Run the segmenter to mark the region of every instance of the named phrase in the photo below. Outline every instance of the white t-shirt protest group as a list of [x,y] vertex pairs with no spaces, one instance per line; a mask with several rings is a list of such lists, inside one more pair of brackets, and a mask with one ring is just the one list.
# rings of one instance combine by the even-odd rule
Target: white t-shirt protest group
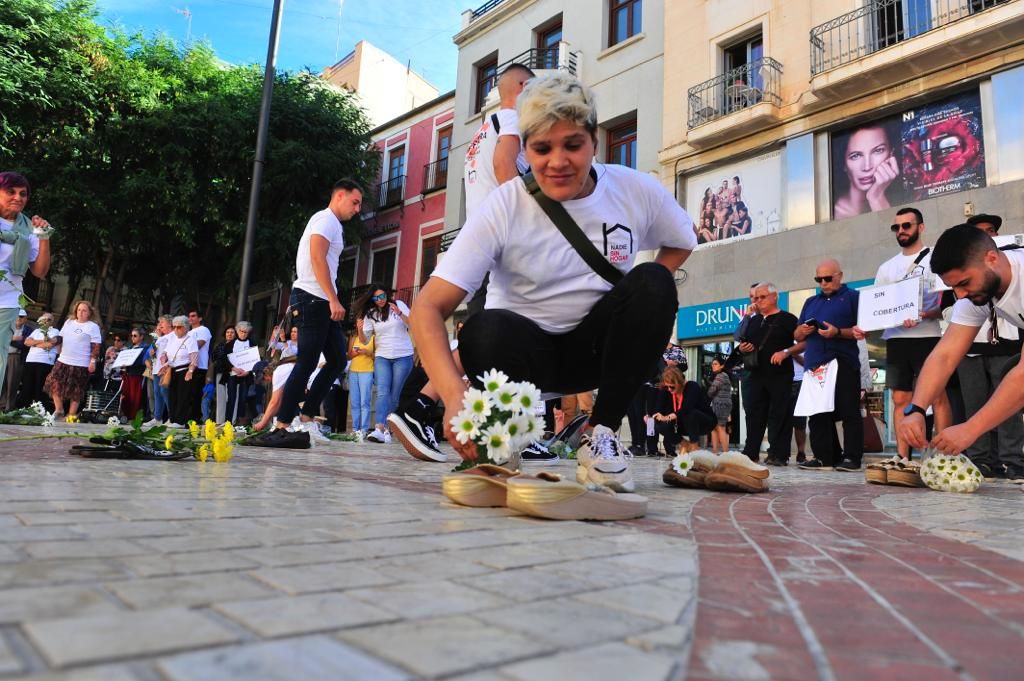
[[172,332],[161,338],[166,340],[163,352],[167,354],[167,362],[174,369],[178,369],[187,365],[190,363],[190,353],[198,352],[198,348],[195,338],[187,333],[183,336],[179,338],[176,333]]
[[[931,287],[933,276],[930,266],[931,252],[927,253],[917,265],[913,262],[920,256],[920,252],[908,256],[900,253],[881,264],[876,273],[875,284],[879,285],[895,283],[913,277],[923,277],[926,289]],[[939,319],[922,319],[917,325],[909,328],[901,326],[885,329],[882,337],[886,340],[898,338],[925,338],[940,337],[942,333]],[[932,309],[938,305],[938,298],[940,294],[928,291],[923,296],[923,310]]]
[[61,329],[60,334],[62,340],[60,353],[58,358],[61,363],[67,366],[88,367],[92,356],[91,343],[101,344],[102,340],[100,327],[92,321],[81,323],[73,319],[68,319]]
[[[210,345],[212,338],[212,334],[207,327],[201,325],[198,327],[190,330],[188,333],[196,342],[198,349],[198,354],[197,369],[203,371],[207,370],[209,361]],[[199,347],[199,341],[204,341],[203,347]]]
[[329,299],[328,293],[322,289],[314,274],[310,253],[310,245],[312,234],[324,237],[329,243],[326,259],[331,283],[336,282],[340,256],[344,247],[344,238],[342,224],[329,207],[314,214],[308,222],[300,240],[296,256],[296,268],[297,278],[294,282],[293,286],[325,300]]
[[[53,347],[48,350],[38,346],[29,347],[25,360],[26,363],[37,363],[53,365],[57,359],[58,351],[58,347]],[[35,341],[45,341],[43,340],[55,341],[60,335],[60,331],[50,326],[44,336],[42,329],[36,329],[29,335],[28,339]]]
[[[532,320],[548,333],[560,334],[573,330],[612,285],[593,271],[549,219],[519,179],[499,186],[467,221],[447,253],[432,274],[472,294],[479,287],[486,273],[491,274],[486,307],[511,310]],[[631,269],[638,251],[663,247],[692,249],[697,245],[692,220],[655,178],[623,166],[594,163],[598,181],[591,195],[561,204],[609,262],[624,273]]]
[[[464,171],[466,212],[467,216],[472,216],[490,193],[498,186],[497,178],[493,166],[495,151],[499,137],[509,135],[519,136],[518,115],[516,109],[501,109],[487,117],[470,142],[465,156]],[[516,162],[520,173],[527,172],[528,166],[522,148]],[[492,116],[497,117],[499,132],[495,133]]]

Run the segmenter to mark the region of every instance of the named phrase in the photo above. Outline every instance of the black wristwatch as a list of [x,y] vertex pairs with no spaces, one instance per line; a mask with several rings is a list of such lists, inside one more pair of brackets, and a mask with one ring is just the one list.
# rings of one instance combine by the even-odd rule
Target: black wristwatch
[[904,416],[909,416],[914,413],[919,413],[923,416],[927,416],[927,410],[915,404],[911,403],[904,408],[903,413]]

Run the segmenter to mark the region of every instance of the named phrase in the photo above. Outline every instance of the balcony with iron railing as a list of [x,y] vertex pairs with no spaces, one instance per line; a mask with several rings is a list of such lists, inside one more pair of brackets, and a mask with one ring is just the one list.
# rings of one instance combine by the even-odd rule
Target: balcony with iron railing
[[1020,40],[1024,33],[1024,17],[1018,8],[1009,7],[1019,0],[871,0],[860,7],[813,28],[810,32],[810,65],[813,91],[817,94],[839,92],[847,94],[864,90],[866,81],[875,86],[888,86],[924,72],[935,71],[996,50]]
[[459,233],[461,228],[457,228],[445,232],[441,234],[441,239],[439,248],[439,252],[446,252],[450,247]]
[[421,193],[425,194],[446,188],[447,183],[448,163],[448,158],[446,157],[432,163],[425,164],[424,169],[423,183]]
[[405,198],[404,194],[406,179],[406,175],[402,174],[382,182],[377,185],[376,192],[376,211],[382,211],[402,204]]
[[[727,130],[732,133],[747,132],[766,125],[777,119],[782,102],[781,94],[782,64],[768,56],[728,71],[690,88],[687,93],[688,107],[688,142],[697,146],[717,139]],[[728,117],[729,121],[716,125],[714,123]]]
[[527,67],[535,71],[542,70],[563,70],[577,76],[578,56],[569,49],[569,43],[561,40],[557,46],[546,48],[531,48],[506,61],[498,66],[497,71],[500,75],[510,64],[519,64]]

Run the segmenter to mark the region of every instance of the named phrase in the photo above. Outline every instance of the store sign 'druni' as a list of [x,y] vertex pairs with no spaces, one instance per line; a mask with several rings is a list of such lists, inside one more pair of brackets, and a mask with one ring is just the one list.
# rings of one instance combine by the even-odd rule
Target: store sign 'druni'
[[[677,318],[677,336],[680,339],[699,338],[731,334],[740,322],[749,303],[747,297],[679,308]],[[779,292],[779,306],[785,310],[788,302],[788,292]]]

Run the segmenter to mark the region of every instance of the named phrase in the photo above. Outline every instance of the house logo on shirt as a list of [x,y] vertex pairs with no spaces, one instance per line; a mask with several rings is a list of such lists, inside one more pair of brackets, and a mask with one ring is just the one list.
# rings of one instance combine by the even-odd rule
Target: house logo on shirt
[[618,223],[609,228],[605,222],[602,226],[603,242],[603,249],[605,257],[613,264],[628,263],[633,253],[633,237],[631,229]]

